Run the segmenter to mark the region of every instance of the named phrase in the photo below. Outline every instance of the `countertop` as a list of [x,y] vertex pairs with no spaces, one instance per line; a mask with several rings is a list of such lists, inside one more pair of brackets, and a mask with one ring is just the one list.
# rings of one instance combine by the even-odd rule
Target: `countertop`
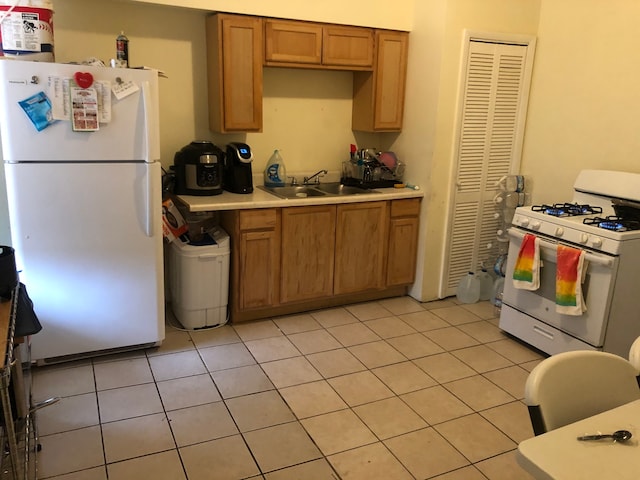
[[380,188],[373,190],[369,193],[353,195],[337,196],[326,196],[289,199],[282,199],[255,186],[252,194],[236,194],[225,191],[221,195],[205,196],[178,195],[177,198],[188,207],[190,212],[197,212],[282,207],[339,204],[414,198],[422,198],[425,194],[420,190],[415,190],[407,188]]
[[[640,444],[637,438],[640,428],[640,399],[624,405],[528,439],[519,444],[517,462],[536,479],[582,480],[588,478],[636,480],[639,476],[640,468]],[[600,433],[610,433],[621,429],[629,430],[633,436],[629,441],[622,443],[615,443],[610,440],[586,441],[577,441],[576,436]]]

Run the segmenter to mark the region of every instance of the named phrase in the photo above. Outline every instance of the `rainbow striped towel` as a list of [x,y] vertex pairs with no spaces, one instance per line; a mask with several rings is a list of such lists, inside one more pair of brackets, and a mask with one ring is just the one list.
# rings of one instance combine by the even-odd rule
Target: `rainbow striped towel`
[[515,264],[513,275],[513,284],[515,288],[529,290],[537,290],[540,285],[540,263],[539,240],[535,235],[529,234],[525,234]]
[[585,251],[562,245],[558,245],[557,254],[556,281],[556,312],[563,314],[579,316],[583,314],[586,309],[581,287],[583,272]]

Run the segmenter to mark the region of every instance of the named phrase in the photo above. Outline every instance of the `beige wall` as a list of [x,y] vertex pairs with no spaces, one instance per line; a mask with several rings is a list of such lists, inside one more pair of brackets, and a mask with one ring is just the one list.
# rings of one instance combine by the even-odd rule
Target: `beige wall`
[[[433,260],[433,253],[426,250],[432,248],[426,240],[427,230],[431,236],[436,226],[437,205],[443,205],[438,199],[439,193],[437,182],[442,180],[433,177],[434,153],[437,137],[438,114],[446,23],[445,19],[448,0],[425,0],[416,2],[414,14],[414,23],[411,30],[406,89],[406,99],[404,117],[404,128],[392,148],[407,164],[405,178],[422,189],[425,195],[421,212],[418,257],[418,273],[411,294],[417,298],[423,298],[424,281],[429,284],[436,283],[427,272],[439,268]],[[426,294],[432,296],[436,294],[426,289]]]
[[414,22],[411,37],[409,78],[407,88],[408,109],[406,115],[406,127],[393,148],[408,159],[410,175],[426,190],[425,207],[422,211],[418,277],[411,294],[422,300],[437,299],[439,287],[445,241],[453,158],[453,146],[460,83],[459,79],[464,29],[489,32],[536,35],[540,0],[433,0],[428,2],[416,2]]
[[409,30],[412,23],[412,7],[414,0],[396,0],[392,2],[385,0],[330,0],[316,1],[266,0],[128,0],[132,2],[166,5],[179,5],[185,7],[213,11],[229,12],[305,20],[403,30]]
[[108,1],[86,0],[55,0],[54,31],[56,62],[81,61],[89,57],[96,57],[108,64],[109,60],[115,57],[115,39],[122,29],[130,40],[130,66],[148,65],[164,71],[169,78],[160,78],[161,108],[161,161],[166,168],[173,163],[173,155],[177,147],[203,135],[208,139],[206,124],[206,86],[204,82],[206,76],[204,32],[204,13],[195,11],[164,7],[159,8]]
[[[122,29],[129,38],[130,66],[149,65],[164,71],[168,78],[160,80],[162,164],[166,167],[172,164],[175,152],[190,141],[197,139],[211,140],[222,148],[230,141],[245,141],[252,147],[254,154],[253,172],[262,172],[269,157],[276,147],[280,150],[290,173],[316,171],[324,168],[338,172],[341,161],[348,159],[349,143],[386,148],[388,143],[383,136],[358,134],[351,131],[352,73],[343,72],[266,68],[264,72],[264,128],[262,133],[226,135],[211,134],[208,128],[206,73],[205,17],[209,13],[203,11],[146,4],[91,0],[56,0],[54,21],[56,62],[78,61],[94,55],[106,62],[115,55],[115,38]],[[87,18],[101,18],[100,22],[87,22]]]
[[[429,133],[435,116],[436,130],[433,145],[425,145],[424,171],[411,162],[411,170],[419,175],[428,192],[427,208],[423,210],[421,267],[412,295],[425,300],[436,298],[444,243],[452,162],[452,155],[462,29],[537,35],[537,42],[522,160],[521,172],[527,176],[534,203],[564,201],[571,198],[573,182],[579,170],[586,168],[610,169],[640,172],[640,163],[637,159],[640,148],[640,90],[637,85],[640,74],[640,62],[636,62],[640,33],[635,21],[640,17],[640,4],[633,0],[615,0],[604,2],[597,0],[527,0],[515,1],[433,0],[429,6],[417,1],[413,39],[427,29],[432,30],[437,21],[425,22],[421,8],[447,9],[442,16],[442,63],[436,66],[412,61],[407,96],[414,103],[426,106],[425,113],[413,112],[409,123],[394,149],[401,151],[419,137],[413,130],[422,127]],[[419,85],[431,85],[430,75],[438,75],[440,80],[437,106],[427,107],[429,95]],[[430,47],[418,46],[428,52]]]
[[543,0],[541,10],[536,57],[533,76],[523,156],[522,172],[533,180],[533,201],[537,203],[566,201],[572,194],[572,184],[579,170],[586,168],[621,170],[640,172],[640,63],[638,59],[640,3],[634,0],[565,0],[561,1]]
[[[638,171],[640,93],[637,85],[640,69],[636,51],[640,34],[635,20],[640,17],[640,4],[635,0],[414,0],[390,2],[375,0],[308,2],[249,0],[186,0],[181,4],[191,8],[175,8],[162,5],[178,0],[131,0],[127,2],[100,0],[54,0],[54,24],[57,61],[72,61],[93,55],[106,60],[114,56],[116,34],[124,29],[131,41],[131,63],[151,65],[164,70],[170,78],[161,80],[162,163],[169,166],[177,149],[194,138],[210,139],[221,145],[234,140],[246,140],[257,153],[253,172],[262,170],[273,148],[280,148],[290,171],[338,167],[350,143],[381,148],[392,147],[407,164],[407,179],[421,186],[426,193],[421,226],[418,276],[412,295],[426,301],[437,297],[448,204],[463,29],[533,35],[538,38],[521,171],[532,180],[534,201],[556,201],[570,196],[572,182],[580,168],[610,168]],[[204,27],[205,8],[276,16],[411,30],[404,131],[399,135],[361,135],[350,131],[351,73],[269,69],[265,71],[265,128],[262,134],[219,136],[208,133],[207,123]],[[8,222],[0,204],[0,242],[8,244]]]
[[[122,29],[129,38],[130,66],[148,65],[164,71],[168,78],[160,79],[161,161],[166,169],[172,164],[175,152],[192,140],[210,140],[222,147],[232,141],[244,141],[250,145],[254,153],[253,172],[261,174],[274,148],[280,149],[289,174],[308,174],[327,168],[337,177],[342,160],[348,159],[349,144],[354,143],[361,147],[387,149],[396,135],[354,133],[351,128],[352,73],[338,72],[266,68],[264,78],[264,131],[258,134],[216,135],[208,131],[206,72],[205,17],[211,13],[196,7],[215,10],[337,22],[401,28],[411,16],[413,0],[400,0],[392,4],[378,0],[331,1],[318,3],[250,0],[189,1],[180,3],[193,8],[170,7],[161,4],[181,2],[159,2],[104,0],[54,0],[54,33],[56,62],[77,62],[94,56],[108,63],[115,55],[115,39]],[[0,172],[0,244],[11,244],[3,176]],[[356,16],[356,7],[367,14]]]

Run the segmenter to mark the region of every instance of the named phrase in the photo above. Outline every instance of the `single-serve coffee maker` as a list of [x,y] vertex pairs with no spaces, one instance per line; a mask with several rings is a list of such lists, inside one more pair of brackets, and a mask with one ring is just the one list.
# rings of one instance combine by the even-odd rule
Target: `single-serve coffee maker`
[[224,168],[223,187],[226,190],[233,193],[248,194],[253,192],[252,171],[251,164],[253,157],[250,147],[243,143],[236,142],[227,144]]

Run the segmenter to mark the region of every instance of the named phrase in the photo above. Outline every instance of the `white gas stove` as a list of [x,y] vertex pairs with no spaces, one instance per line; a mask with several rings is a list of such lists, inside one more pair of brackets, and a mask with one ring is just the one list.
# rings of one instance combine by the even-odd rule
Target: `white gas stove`
[[582,170],[574,183],[574,196],[571,202],[548,205],[540,205],[517,207],[512,223],[514,226],[561,241],[574,244],[582,248],[595,250],[615,255],[619,253],[620,246],[619,242],[640,238],[640,224],[632,220],[621,219],[616,213],[612,201],[625,200],[640,203],[640,174],[622,172],[595,170]]
[[[500,326],[504,330],[550,354],[568,350],[583,349],[606,350],[626,357],[631,344],[640,334],[640,311],[636,302],[640,265],[640,175],[635,173],[599,170],[582,170],[574,183],[574,195],[571,202],[520,207],[516,210],[509,233],[510,239]],[[556,248],[558,244],[565,244],[585,251],[585,257],[582,288],[587,310],[578,316],[557,313],[555,307]],[[527,233],[539,237],[541,263],[540,288],[535,291],[516,289],[512,281],[514,266],[522,240]]]

